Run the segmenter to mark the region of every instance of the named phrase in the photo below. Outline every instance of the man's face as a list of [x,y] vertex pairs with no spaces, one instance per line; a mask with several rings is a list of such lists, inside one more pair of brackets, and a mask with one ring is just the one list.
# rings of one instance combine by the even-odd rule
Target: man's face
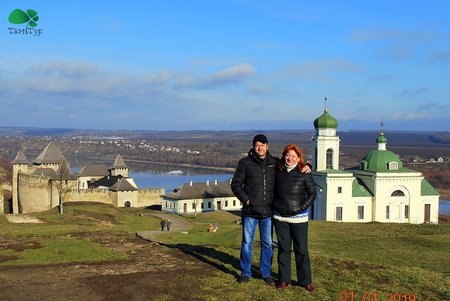
[[257,141],[254,145],[254,149],[256,153],[259,158],[264,159],[267,153],[268,149],[268,144],[260,143],[262,142]]

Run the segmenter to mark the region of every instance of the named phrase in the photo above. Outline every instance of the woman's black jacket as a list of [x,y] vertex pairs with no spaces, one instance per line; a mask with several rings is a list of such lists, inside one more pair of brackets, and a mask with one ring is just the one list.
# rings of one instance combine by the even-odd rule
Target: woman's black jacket
[[[231,183],[231,187],[233,192],[243,205],[242,210],[242,216],[248,216],[256,218],[269,217],[273,216],[271,207],[273,199],[273,194],[275,171],[275,160],[268,151],[265,158],[263,161],[254,153],[253,149],[248,152],[248,156],[240,160]],[[249,205],[245,204],[247,200],[249,200]]]
[[315,184],[311,173],[301,173],[297,167],[288,172],[284,166],[278,165],[275,174],[275,184],[274,199],[272,204],[273,210],[282,216],[293,216],[306,210],[312,205],[316,197],[316,193]]

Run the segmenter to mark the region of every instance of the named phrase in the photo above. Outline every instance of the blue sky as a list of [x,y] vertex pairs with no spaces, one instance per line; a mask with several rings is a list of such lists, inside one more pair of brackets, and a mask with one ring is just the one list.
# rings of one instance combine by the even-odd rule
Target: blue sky
[[[215,0],[115,1],[91,0],[69,1],[22,1],[2,0],[0,7],[0,126],[111,129],[174,130],[313,129],[313,120],[323,113],[325,96],[330,114],[339,120],[338,130],[379,129],[382,120],[386,130],[450,130],[450,2],[445,0],[314,1]],[[18,8],[23,10],[32,9],[38,12],[39,19],[35,28],[42,31],[41,35],[16,34],[10,28],[25,29],[27,24],[13,24],[8,21],[9,13]]]

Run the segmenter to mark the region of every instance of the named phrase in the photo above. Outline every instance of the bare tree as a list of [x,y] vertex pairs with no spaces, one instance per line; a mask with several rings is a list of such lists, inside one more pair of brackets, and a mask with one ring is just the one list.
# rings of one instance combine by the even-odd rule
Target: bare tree
[[73,177],[70,167],[66,159],[63,159],[60,164],[58,169],[56,173],[56,177],[55,178],[51,180],[52,184],[56,189],[58,191],[59,207],[60,214],[64,213],[63,207],[64,199],[67,194],[71,189],[70,184],[69,184]]

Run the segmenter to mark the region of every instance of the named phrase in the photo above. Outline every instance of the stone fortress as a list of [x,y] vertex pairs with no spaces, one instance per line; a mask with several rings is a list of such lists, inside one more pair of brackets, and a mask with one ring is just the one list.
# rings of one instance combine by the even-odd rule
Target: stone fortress
[[146,207],[156,205],[161,205],[161,196],[165,194],[165,188],[139,189],[132,178],[128,177],[128,168],[120,154],[117,155],[111,167],[101,164],[87,164],[77,173],[73,175],[68,162],[57,146],[51,141],[40,154],[30,163],[22,150],[19,150],[15,158],[12,162],[13,167],[12,196],[12,213],[17,214],[45,211],[59,206],[62,198],[64,203],[77,202],[95,202],[109,204],[118,207]]

